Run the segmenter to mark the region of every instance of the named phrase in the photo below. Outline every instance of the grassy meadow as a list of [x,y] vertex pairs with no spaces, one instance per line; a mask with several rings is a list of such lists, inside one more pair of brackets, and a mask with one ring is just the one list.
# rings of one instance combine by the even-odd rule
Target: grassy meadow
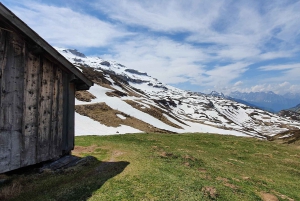
[[0,175],[0,180],[5,181],[0,184],[0,200],[87,200],[91,201],[102,200],[210,200],[246,201],[274,199],[283,200],[300,200],[300,151],[299,147],[250,138],[209,134],[129,134],[125,135],[105,136],[88,136],[76,137],[76,146],[73,154],[81,157],[92,156],[86,163],[63,170],[38,173],[31,170],[21,172]]

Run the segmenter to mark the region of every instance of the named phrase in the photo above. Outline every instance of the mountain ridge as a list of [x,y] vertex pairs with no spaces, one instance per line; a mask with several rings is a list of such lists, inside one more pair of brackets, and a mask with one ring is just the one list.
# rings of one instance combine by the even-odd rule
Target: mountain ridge
[[300,121],[300,104],[296,105],[296,106],[285,110],[281,110],[278,114],[280,116],[288,118],[294,120]]
[[[77,67],[90,79],[96,84],[88,91],[95,97],[87,102],[80,100],[76,100],[76,104],[81,107],[76,114],[76,132],[80,135],[97,134],[102,129],[113,133],[140,132],[172,132],[176,133],[197,132],[204,132],[224,134],[230,134],[242,136],[252,136],[267,139],[280,133],[300,129],[300,123],[276,115],[265,111],[250,107],[234,101],[211,95],[207,95],[200,93],[182,90],[162,83],[156,79],[143,72],[136,71],[114,61],[109,61],[96,57],[78,57],[68,50],[62,49],[57,50]],[[93,124],[95,129],[86,125]],[[104,118],[105,115],[111,118]],[[113,124],[113,122],[118,122],[118,124]]]
[[300,94],[297,94],[287,93],[284,95],[280,95],[275,93],[271,91],[267,92],[248,92],[250,93],[236,91],[231,93],[227,96],[237,99],[245,101],[249,103],[257,106],[260,108],[265,109],[272,112],[278,112],[281,110],[287,109],[292,107],[299,103],[300,98]]

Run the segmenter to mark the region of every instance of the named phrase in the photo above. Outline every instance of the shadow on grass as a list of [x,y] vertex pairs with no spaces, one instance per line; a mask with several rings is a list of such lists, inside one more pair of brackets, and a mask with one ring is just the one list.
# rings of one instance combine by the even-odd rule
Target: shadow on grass
[[92,196],[94,192],[98,190],[110,179],[123,172],[124,170],[130,163],[125,161],[111,162],[101,162],[95,158],[91,161],[64,169],[53,171],[45,171],[41,173],[26,170],[21,174],[19,170],[16,174],[11,173],[4,175],[5,174],[0,175],[0,179],[6,179],[6,182],[0,185],[0,200],[65,200],[86,200]]

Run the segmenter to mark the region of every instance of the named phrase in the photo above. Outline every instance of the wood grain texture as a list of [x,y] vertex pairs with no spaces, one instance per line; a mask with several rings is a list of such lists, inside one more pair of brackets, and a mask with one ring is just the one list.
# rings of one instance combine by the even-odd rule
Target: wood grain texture
[[11,170],[10,164],[11,158],[11,151],[10,153],[11,147],[11,131],[2,131],[4,130],[0,131],[0,173],[3,172]]
[[69,120],[68,122],[69,116],[68,118],[69,102],[69,78],[68,74],[63,74],[63,80],[62,78],[63,84],[62,82],[64,90],[63,91],[63,122],[62,139],[62,152],[65,153],[68,151],[68,126]]
[[53,157],[57,156],[56,145],[58,134],[58,106],[59,88],[59,78],[57,75],[57,66],[54,66],[53,71],[52,87],[52,101],[51,124],[50,142],[49,140],[50,146],[50,156]]
[[[56,53],[53,48],[50,55],[47,49],[43,49],[41,46],[46,45],[38,37],[36,41],[28,38],[24,32],[20,32],[17,27],[9,25],[6,20],[3,24],[2,14],[0,11],[0,22],[4,29],[0,29],[0,173],[52,159],[63,155],[70,152],[74,147],[74,112],[75,90],[84,84],[89,88],[93,83],[88,80],[75,68],[63,58],[54,58]],[[79,82],[76,79],[76,84],[71,81],[78,77],[83,79]],[[42,49],[42,51],[36,51],[36,47]]]
[[67,150],[69,151],[73,150],[74,146],[74,140],[75,132],[74,127],[75,121],[74,123],[75,117],[75,84],[73,83],[69,83],[69,91],[68,96],[69,100],[68,105],[68,145]]
[[3,104],[4,101],[5,87],[6,86],[4,82],[5,81],[4,76],[5,76],[4,71],[6,65],[7,55],[7,50],[8,52],[7,45],[7,35],[5,31],[0,30],[0,74],[1,72],[0,81],[0,172],[2,172],[10,170],[10,161],[11,151],[10,153],[11,147],[11,132],[7,130],[4,129],[4,124],[6,120],[3,119],[7,116],[4,113],[4,107],[7,103]]
[[52,84],[51,80],[53,79],[53,68],[52,63],[45,59],[43,59],[42,70],[41,74],[40,91],[39,105],[38,118],[39,116],[38,134],[37,161],[39,162],[44,161],[51,158],[49,155],[51,132],[51,123],[52,101]]
[[[1,136],[1,140],[7,142],[11,142],[6,146],[6,159],[9,164],[9,170],[14,169],[20,167],[21,154],[22,148],[22,127],[23,105],[23,88],[24,66],[24,57],[25,45],[24,41],[15,34],[7,33],[5,39],[5,47],[3,53],[2,65],[1,94],[0,121],[1,121],[0,128]],[[3,133],[7,134],[5,137]],[[5,151],[2,148],[2,152]]]
[[61,155],[63,147],[62,148],[63,136],[63,132],[64,118],[63,114],[64,100],[63,94],[65,89],[63,83],[63,74],[61,69],[59,68],[57,69],[58,85],[58,103],[57,101],[58,107],[58,120],[57,129],[58,135],[56,141],[56,147],[57,155]]
[[24,77],[24,101],[23,132],[23,150],[21,165],[24,166],[36,163],[36,154],[37,154],[36,150],[38,131],[38,110],[39,94],[40,90],[39,90],[40,64],[40,60],[39,56],[34,55],[28,52],[27,59],[27,64]]

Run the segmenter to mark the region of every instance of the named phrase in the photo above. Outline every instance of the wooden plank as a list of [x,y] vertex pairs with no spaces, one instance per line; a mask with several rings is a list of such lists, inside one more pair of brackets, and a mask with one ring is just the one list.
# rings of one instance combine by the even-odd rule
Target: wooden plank
[[10,47],[11,41],[10,43],[11,38],[9,34],[8,33],[5,42],[5,46],[3,54],[3,58],[1,66],[2,75],[1,86],[1,98],[0,119],[0,130],[11,131],[12,129],[12,117],[9,117],[12,115],[13,109],[12,110],[13,93],[10,92],[14,92],[13,85],[14,73],[12,68],[13,64],[13,50],[11,45]]
[[[1,106],[1,97],[2,89],[1,91],[2,87],[2,82],[3,66],[4,61],[5,63],[4,58],[4,54],[5,40],[4,31],[0,30],[0,108]],[[3,120],[1,119],[0,119],[1,122]]]
[[[0,109],[2,105],[2,79],[3,81],[2,77],[5,75],[3,75],[4,67],[6,64],[6,36],[5,31],[0,30]],[[2,121],[3,123],[3,119],[1,119],[1,117],[3,118],[3,115],[0,115],[0,124],[0,126]]]
[[11,130],[11,153],[10,158],[11,156],[10,169],[13,170],[22,167],[21,165],[21,161],[22,141],[22,133],[18,131],[13,130],[12,132]]
[[21,132],[22,130],[23,116],[23,112],[24,90],[24,78],[25,56],[25,41],[24,41],[17,36],[17,35],[13,34],[13,44],[14,60],[13,69],[14,73],[13,86],[13,92],[14,100],[13,98],[14,110],[14,117],[13,130],[16,131]]
[[52,158],[57,157],[57,146],[58,128],[57,126],[58,122],[58,106],[59,88],[59,78],[57,74],[57,66],[54,66],[53,71],[53,77],[52,82],[53,80],[52,87],[53,85],[52,95],[53,99],[52,104],[52,108],[51,127],[51,138],[49,143],[50,145],[50,154]]
[[[12,170],[20,167],[20,157],[22,141],[22,126],[23,104],[23,87],[24,65],[24,52],[25,44],[23,40],[19,38],[16,34],[6,33],[7,34],[4,51],[4,59],[2,59],[1,70],[2,70],[1,89],[1,95],[0,118],[1,121],[0,126],[0,130],[2,134],[1,140],[8,142],[12,142],[7,147],[6,153],[3,154],[7,156],[6,160],[8,160],[8,155],[10,155],[9,169]],[[2,155],[5,150],[2,149]],[[4,132],[7,136],[3,136]]]
[[36,152],[38,129],[38,109],[39,87],[40,60],[39,56],[34,55],[28,52],[27,61],[27,65],[25,69],[24,82],[24,100],[23,131],[24,136],[23,139],[23,150],[21,160],[21,166],[25,166],[37,163],[36,162],[36,157],[37,153]]
[[53,71],[52,63],[49,61],[43,58],[43,60],[40,87],[39,85],[41,92],[40,91],[39,105],[39,109],[38,114],[39,112],[38,138],[37,157],[37,161],[39,162],[43,161],[48,160],[50,159],[49,152],[49,144],[51,135],[50,131],[51,123],[52,101],[52,92],[51,79],[53,79],[53,74],[52,69]]
[[4,115],[3,100],[3,96],[2,91],[6,90],[5,89],[4,87],[5,85],[1,83],[5,80],[1,78],[3,77],[4,79],[4,69],[6,65],[7,50],[6,45],[7,41],[6,32],[0,30],[0,173],[10,170],[10,156],[11,152],[9,151],[11,147],[11,138],[10,131],[5,131],[4,128]]
[[68,146],[67,150],[70,151],[74,149],[74,138],[75,132],[74,128],[75,122],[75,84],[73,83],[69,83],[69,92],[68,115]]
[[11,131],[0,131],[0,173],[2,173],[10,170],[11,152],[9,151],[11,148]]
[[13,91],[12,90],[13,98],[13,105],[12,109],[13,111],[13,115],[11,135],[11,165],[10,163],[11,169],[16,169],[21,167],[21,156],[23,137],[22,133],[23,121],[23,113],[24,91],[24,78],[25,56],[25,41],[15,34],[12,34],[12,39],[13,53],[14,59],[13,66],[6,66],[13,69],[11,70],[14,71],[13,81],[12,85]]
[[63,124],[62,141],[62,150],[63,154],[67,153],[68,151],[68,123],[69,116],[68,118],[68,113],[69,105],[68,107],[69,99],[69,75],[65,73],[63,75],[63,89],[64,87],[63,96]]
[[63,134],[64,119],[63,115],[64,99],[64,92],[63,77],[62,70],[59,68],[58,67],[56,74],[57,72],[58,82],[58,101],[57,105],[58,109],[58,115],[57,132],[57,136],[56,147],[57,155],[61,155],[63,147],[62,148]]

